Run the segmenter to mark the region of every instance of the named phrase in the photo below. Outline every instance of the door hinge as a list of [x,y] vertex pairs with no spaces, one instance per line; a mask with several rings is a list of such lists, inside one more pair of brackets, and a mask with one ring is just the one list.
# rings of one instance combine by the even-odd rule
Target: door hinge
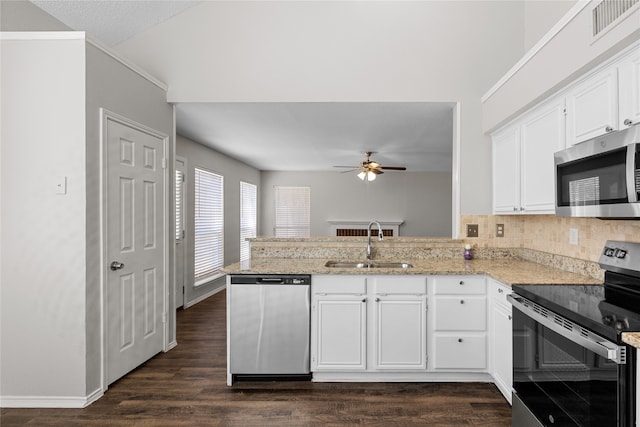
[[563,108],[563,113],[566,117],[567,113],[567,108],[565,108],[567,107]]

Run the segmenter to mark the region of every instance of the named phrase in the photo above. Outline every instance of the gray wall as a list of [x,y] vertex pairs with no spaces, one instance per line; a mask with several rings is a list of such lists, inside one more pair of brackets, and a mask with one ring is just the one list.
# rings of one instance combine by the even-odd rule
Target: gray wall
[[194,228],[193,224],[194,212],[194,168],[202,168],[224,175],[224,224],[225,228],[224,243],[225,247],[224,258],[224,264],[228,265],[239,261],[240,243],[240,181],[248,182],[258,186],[258,198],[260,199],[261,178],[258,170],[228,157],[182,136],[177,136],[176,154],[187,159],[186,164],[187,170],[186,183],[187,193],[185,201],[186,233],[185,240],[186,250],[185,269],[186,275],[185,302],[187,306],[203,297],[221,288],[225,285],[224,277],[198,287],[194,287]]
[[264,235],[273,235],[274,219],[274,186],[311,186],[311,234],[315,236],[330,235],[330,225],[327,220],[357,220],[361,221],[380,220],[404,220],[405,222],[400,228],[400,234],[407,236],[451,236],[452,219],[451,204],[451,172],[387,172],[379,176],[374,182],[366,183],[357,178],[355,172],[348,173],[332,172],[282,172],[264,171],[262,175],[262,201],[261,230]]
[[[99,146],[101,130],[100,123],[100,108],[104,108],[167,135],[169,139],[167,150],[167,165],[174,165],[174,138],[173,107],[166,102],[166,91],[137,74],[91,44],[86,45],[86,152],[87,172],[86,176],[87,194],[87,231],[86,235],[87,265],[86,289],[87,295],[87,391],[100,379],[100,360],[99,333],[101,326],[99,321],[100,297],[99,279],[103,266],[100,262],[99,230],[100,182],[100,158]],[[173,168],[168,168],[167,172],[169,180],[167,187],[169,208],[167,219],[169,226],[167,247],[169,264],[166,278],[169,289],[168,307],[174,307],[173,272],[174,235],[171,231],[174,220],[173,198],[174,178]],[[175,310],[168,310],[168,343],[175,342]]]
[[[100,200],[99,108],[103,107],[173,136],[173,108],[165,102],[167,93],[89,44],[77,32],[68,40],[37,40],[38,34],[33,32],[31,41],[2,41],[2,94],[1,197],[0,328],[0,396],[10,402],[31,405],[78,406],[101,393],[101,277],[99,208]],[[26,1],[1,1],[2,31],[67,30],[65,26]],[[67,180],[67,195],[55,194],[55,182],[63,175]],[[170,341],[175,339],[174,320],[170,313]],[[171,137],[169,151],[171,157],[173,149]]]

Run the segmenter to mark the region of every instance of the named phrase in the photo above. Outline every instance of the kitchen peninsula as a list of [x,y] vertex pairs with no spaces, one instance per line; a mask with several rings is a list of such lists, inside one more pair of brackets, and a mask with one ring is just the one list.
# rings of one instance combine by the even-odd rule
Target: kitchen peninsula
[[[601,284],[598,264],[520,248],[473,248],[474,260],[464,260],[463,252],[467,241],[441,238],[398,237],[373,242],[373,257],[366,260],[367,239],[360,237],[315,237],[304,239],[284,239],[263,237],[251,239],[251,260],[225,267],[228,278],[227,299],[235,291],[229,278],[244,275],[311,275],[310,298],[310,368],[313,381],[475,381],[494,382],[509,402],[511,397],[511,307],[506,300],[513,284]],[[372,263],[381,267],[343,267],[345,261],[364,264]],[[411,264],[408,268],[384,268],[385,263]],[[234,376],[228,371],[228,385],[233,384]]]

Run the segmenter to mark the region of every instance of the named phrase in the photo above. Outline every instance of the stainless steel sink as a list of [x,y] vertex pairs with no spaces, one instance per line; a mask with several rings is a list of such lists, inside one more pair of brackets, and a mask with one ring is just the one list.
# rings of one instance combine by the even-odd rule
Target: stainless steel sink
[[400,268],[404,269],[413,267],[413,265],[409,263],[401,262],[355,262],[333,261],[328,261],[325,263],[325,267],[334,268],[340,268],[344,269],[355,268]]

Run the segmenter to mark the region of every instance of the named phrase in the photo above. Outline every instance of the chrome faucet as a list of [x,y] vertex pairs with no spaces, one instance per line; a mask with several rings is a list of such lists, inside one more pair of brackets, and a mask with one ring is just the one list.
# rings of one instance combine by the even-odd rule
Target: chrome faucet
[[380,223],[377,221],[373,221],[369,223],[368,227],[368,231],[367,238],[368,236],[368,241],[366,253],[366,258],[369,260],[373,259],[372,258],[372,254],[371,233],[371,229],[373,224],[376,224],[378,228],[378,240],[381,241],[383,240],[383,232]]

